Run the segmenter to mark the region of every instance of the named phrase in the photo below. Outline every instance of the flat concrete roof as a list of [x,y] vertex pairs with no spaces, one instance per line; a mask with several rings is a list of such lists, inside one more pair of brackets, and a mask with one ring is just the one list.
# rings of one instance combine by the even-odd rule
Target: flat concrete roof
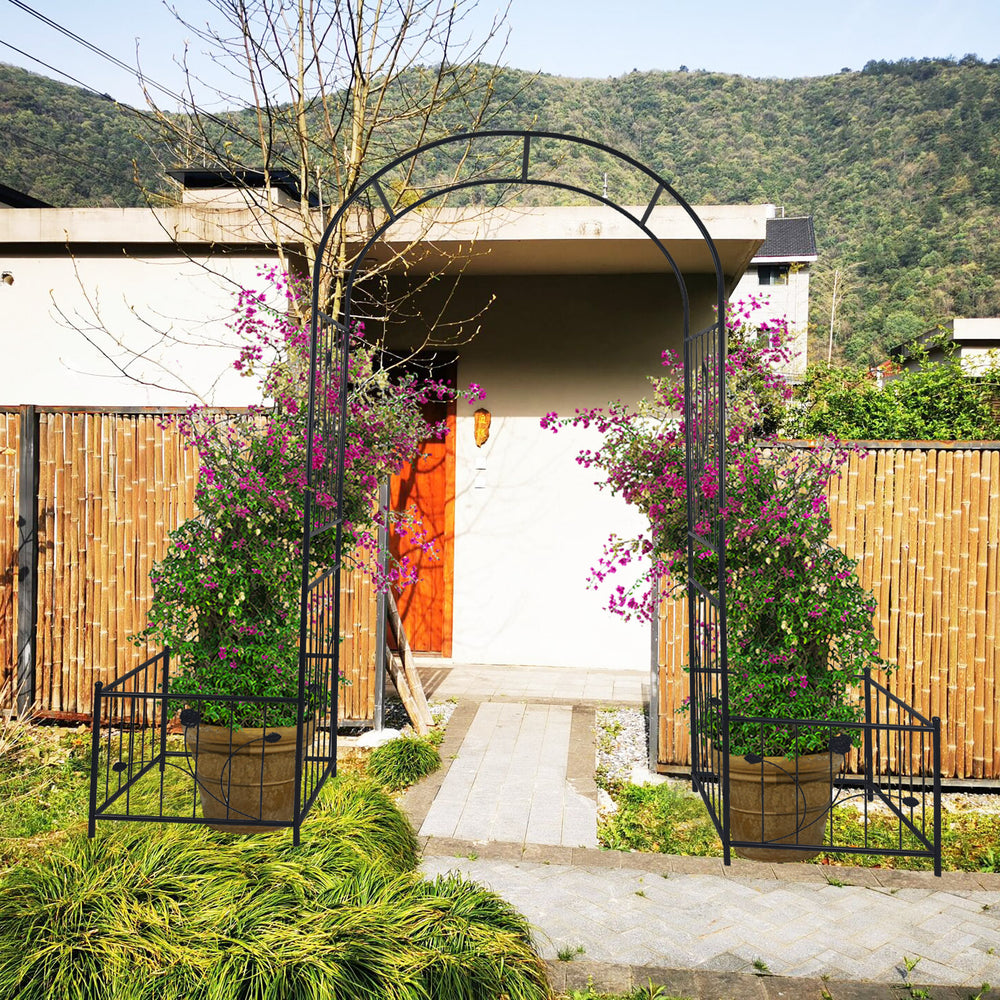
[[[633,222],[611,207],[599,205],[582,207],[446,208],[403,215],[387,230],[385,244],[372,251],[373,260],[385,262],[390,256],[401,255],[415,274],[445,268],[480,274],[657,273],[669,267],[655,243]],[[289,211],[266,217],[251,208],[212,208],[201,204],[162,209],[132,208],[0,209],[0,252],[65,252],[67,246],[92,254],[105,248],[116,255],[126,248],[160,254],[179,243],[190,253],[198,247],[249,251],[273,248],[277,237],[293,246],[300,241],[301,220]],[[700,206],[695,209],[716,243],[725,274],[730,278],[743,272],[765,238],[767,219],[773,212],[773,205]],[[712,271],[711,255],[695,224],[679,206],[659,206],[652,211],[647,224],[685,273],[703,273]],[[645,209],[633,209],[641,217]]]

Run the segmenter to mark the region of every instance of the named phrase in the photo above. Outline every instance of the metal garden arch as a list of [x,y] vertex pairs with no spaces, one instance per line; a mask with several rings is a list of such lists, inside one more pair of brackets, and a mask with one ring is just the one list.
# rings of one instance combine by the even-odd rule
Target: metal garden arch
[[[170,650],[166,648],[108,685],[95,682],[88,833],[93,836],[97,819],[144,822],[211,823],[234,829],[292,827],[294,842],[326,779],[335,772],[338,705],[342,512],[354,284],[371,249],[400,217],[452,192],[485,185],[550,187],[581,195],[620,213],[650,239],[662,255],[680,291],[684,340],[690,707],[692,778],[721,837],[726,863],[732,849],[775,848],[776,840],[730,837],[730,722],[831,727],[829,722],[742,717],[730,707],[727,671],[725,584],[725,360],[725,287],[718,251],[700,218],[664,178],[630,157],[598,142],[551,132],[500,130],[455,135],[406,152],[374,174],[336,211],[319,244],[313,283],[307,454],[308,483],[303,520],[297,696],[276,698],[210,694],[170,696]],[[817,822],[796,804],[795,850],[830,849],[856,854],[893,854],[933,860],[935,874],[941,873],[940,719],[925,719],[866,672],[857,680],[863,694],[864,722],[846,724],[862,747],[863,774],[837,776],[837,792],[853,788],[863,817],[860,841],[842,821],[826,823],[827,840],[803,831]],[[263,756],[264,744],[284,740],[274,725],[252,730],[245,754],[230,737],[221,772],[199,776],[200,707],[211,702],[228,712],[239,699],[292,710],[297,718],[292,813],[283,805],[280,819],[263,819],[264,778],[236,779],[236,762]],[[716,282],[716,320],[703,330],[691,332],[688,290],[680,268],[648,224],[656,204],[667,195],[695,224],[712,258]],[[650,191],[643,209],[630,209],[593,190],[532,174],[532,152],[551,142],[560,147],[586,147],[638,173]],[[419,177],[420,158],[454,150],[459,167],[474,163],[477,146],[497,159],[489,144],[501,143],[508,165],[462,180],[427,186],[412,201],[395,210],[385,192],[395,168]],[[339,274],[326,258],[331,236],[349,213],[362,208],[379,219],[350,268]],[[868,831],[868,803],[873,802],[896,824],[891,847],[875,847]],[[328,266],[341,282],[341,303],[336,317],[321,309],[320,288]],[[168,725],[179,700],[190,703],[178,718],[186,733],[183,748],[167,742]],[[314,573],[309,566],[313,544],[334,553],[335,562]],[[199,817],[197,803],[206,796],[224,807],[224,819]],[[178,781],[189,783],[185,794],[167,794]],[[748,754],[745,761],[756,765],[765,760],[783,760]],[[237,801],[231,796],[236,785],[245,789]]]
[[[399,219],[433,200],[464,189],[489,185],[549,187],[582,195],[618,212],[641,230],[658,248],[677,281],[683,309],[688,527],[688,575],[693,783],[701,794],[723,841],[728,864],[728,726],[723,722],[722,774],[716,774],[701,723],[712,706],[727,711],[725,583],[725,534],[720,512],[725,502],[725,283],[718,251],[703,221],[665,178],[626,154],[592,140],[553,132],[512,130],[492,130],[457,134],[405,152],[364,181],[336,212],[319,242],[313,276],[307,464],[309,480],[304,514],[299,675],[300,713],[304,713],[307,690],[321,693],[323,714],[336,721],[340,623],[339,616],[341,518],[328,518],[311,498],[320,491],[337,499],[336,511],[343,508],[345,436],[354,285],[372,248]],[[578,145],[606,155],[649,179],[649,196],[645,208],[637,211],[621,205],[601,193],[532,173],[532,145],[544,142],[568,149]],[[698,229],[712,258],[716,282],[716,321],[703,330],[691,332],[689,299],[685,280],[675,260],[649,226],[650,215],[664,195],[681,207]],[[420,188],[421,196],[395,211],[385,191],[392,172],[405,166],[408,176],[434,150],[454,150],[463,164],[475,151],[501,139],[509,145],[509,170]],[[339,316],[331,316],[321,308],[321,287],[329,241],[349,212],[360,209],[384,215],[345,275]],[[294,830],[297,840],[299,826],[336,763],[335,724],[331,723],[334,734],[321,754],[299,752]],[[315,577],[309,571],[310,547],[320,535],[335,531],[337,562]],[[712,464],[718,471],[718,487],[712,497],[699,491],[691,470]],[[718,569],[712,581],[698,580],[694,572],[699,553],[711,554]]]

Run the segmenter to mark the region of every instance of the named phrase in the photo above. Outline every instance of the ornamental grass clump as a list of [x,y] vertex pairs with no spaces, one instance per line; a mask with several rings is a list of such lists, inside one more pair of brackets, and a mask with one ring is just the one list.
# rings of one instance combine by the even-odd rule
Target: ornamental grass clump
[[[195,406],[176,422],[181,433],[199,453],[200,468],[195,497],[199,512],[171,534],[171,549],[152,571],[153,596],[147,623],[134,642],[170,646],[174,659],[170,687],[181,706],[185,695],[197,697],[200,722],[238,726],[289,726],[297,723],[300,587],[302,579],[302,522],[307,482],[306,464],[309,332],[294,321],[296,290],[274,270],[265,274],[273,287],[266,292],[241,290],[233,328],[243,345],[235,366],[242,374],[258,378],[263,404],[238,415]],[[419,452],[421,441],[447,433],[446,424],[426,422],[420,408],[426,401],[456,399],[454,387],[406,373],[390,375],[380,366],[380,351],[366,340],[360,323],[353,331],[347,377],[349,386],[342,510],[336,511],[337,499],[321,490],[313,492],[313,505],[331,520],[337,513],[344,519],[340,552],[334,530],[318,536],[310,546],[310,571],[315,577],[358,549],[375,547],[374,527],[379,516],[389,516],[418,550],[433,554],[433,546],[405,516],[377,510],[377,486]],[[379,585],[405,586],[416,578],[413,564],[404,560],[392,563]],[[329,372],[316,383],[329,409],[337,409],[340,372]],[[334,443],[317,430],[314,440],[313,466],[322,465]],[[478,385],[464,394],[470,401],[483,397]],[[282,699],[265,706],[259,698]]]
[[454,875],[427,882],[417,874],[414,836],[406,820],[381,788],[363,779],[342,776],[329,783],[299,848],[280,837],[245,839],[196,827],[127,825],[89,841],[80,834],[0,874],[0,997],[41,1000],[63,997],[79,1000],[359,1000],[454,1000],[506,996],[514,1000],[545,1000],[550,994],[526,921],[494,893]]
[[[893,668],[880,658],[873,623],[875,600],[858,582],[854,561],[832,543],[826,486],[849,456],[849,450],[832,440],[804,448],[791,446],[776,437],[792,392],[781,370],[790,361],[786,320],[755,321],[759,300],[735,304],[727,314],[725,505],[727,646],[731,753],[787,756],[827,749],[831,739],[843,749],[843,730],[862,717],[856,682],[863,671]],[[665,582],[669,593],[679,597],[687,590],[687,525],[683,363],[675,354],[663,353],[664,376],[652,379],[653,396],[633,409],[621,403],[562,419],[549,413],[541,424],[557,432],[562,426],[595,427],[602,435],[599,447],[579,453],[578,463],[604,474],[598,484],[639,509],[647,516],[650,530],[636,537],[611,536],[589,579],[594,588],[610,586],[607,608],[626,619],[654,620],[658,588]],[[694,562],[693,575],[708,591],[718,589],[719,561],[705,548]],[[693,471],[705,496],[717,491],[719,466],[711,459]],[[716,699],[703,723],[716,741],[720,738],[721,708]],[[709,537],[717,526],[703,522],[694,528]],[[629,584],[614,582],[631,569],[635,579]],[[778,718],[792,720],[790,724],[759,721]]]
[[438,749],[425,739],[411,736],[404,736],[392,740],[372,750],[368,762],[368,770],[372,777],[389,790],[396,791],[408,786],[439,769],[442,762]]

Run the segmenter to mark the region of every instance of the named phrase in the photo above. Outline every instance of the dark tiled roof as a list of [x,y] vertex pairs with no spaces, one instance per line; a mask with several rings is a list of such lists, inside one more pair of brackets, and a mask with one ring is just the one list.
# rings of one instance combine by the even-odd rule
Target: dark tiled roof
[[817,252],[812,216],[790,218],[774,218],[766,220],[766,239],[755,255],[758,258],[792,258],[816,256]]
[[15,208],[48,208],[52,207],[51,205],[24,193],[0,183],[0,205]]
[[[241,187],[252,188],[263,188],[267,178],[263,170],[240,168],[229,170],[222,168],[182,168],[165,171],[168,175],[189,189],[212,189]],[[294,200],[299,200],[300,192],[298,178],[287,169],[272,169],[269,176],[271,185],[283,191]],[[310,207],[319,207],[318,197],[310,191],[308,198]]]

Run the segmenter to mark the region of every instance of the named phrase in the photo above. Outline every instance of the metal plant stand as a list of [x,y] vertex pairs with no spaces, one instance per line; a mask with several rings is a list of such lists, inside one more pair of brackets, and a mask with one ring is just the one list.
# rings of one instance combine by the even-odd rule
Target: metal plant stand
[[[591,140],[545,131],[492,130],[449,136],[402,154],[359,185],[333,216],[320,241],[313,276],[307,466],[309,478],[303,526],[297,741],[293,814],[273,826],[291,827],[297,843],[301,826],[327,778],[335,773],[340,623],[340,560],[314,578],[309,571],[309,551],[334,532],[335,552],[341,552],[343,521],[312,502],[318,492],[337,498],[336,511],[343,510],[349,360],[356,321],[357,283],[370,261],[370,253],[397,221],[433,201],[484,187],[496,192],[497,200],[517,187],[549,188],[569,192],[610,208],[642,232],[664,258],[664,302],[673,285],[679,294],[684,347],[688,486],[688,575],[693,779],[722,838],[727,864],[730,858],[725,584],[725,433],[726,289],[719,254],[703,221],[665,178],[626,154]],[[178,726],[188,732],[185,745],[167,735],[174,715],[169,696],[169,651],[164,651],[109,686],[95,685],[90,834],[98,820],[204,822],[198,811],[199,778],[189,746],[198,739],[198,699],[188,695]],[[900,853],[916,853],[940,842],[939,787],[935,777],[929,794],[916,761],[936,770],[940,731],[867,678],[863,689],[873,717],[864,724],[867,769],[859,794],[864,804],[879,800],[900,820]],[[680,207],[701,234],[714,274],[716,320],[703,330],[691,331],[688,287],[679,266],[650,226],[651,213],[662,202]],[[623,206],[600,191],[552,178],[547,167],[536,169],[540,149],[557,161],[580,147],[631,176],[634,188],[646,191],[645,205]],[[333,249],[335,235],[359,220],[369,222],[361,245],[345,269]],[[720,708],[723,714],[721,766],[712,761],[704,721]],[[714,491],[699,489],[691,470],[714,463],[720,474]],[[227,801],[221,825],[240,829],[256,819],[231,809]],[[877,778],[880,761],[891,761],[897,777],[888,783]],[[924,841],[928,793],[932,799],[934,837]],[[331,314],[324,291],[338,288],[336,314]],[[710,579],[696,572],[699,565],[715,565],[718,570]],[[409,196],[396,205],[386,193],[402,190]],[[914,849],[902,843],[903,833],[922,841]],[[311,714],[313,727],[300,725]],[[447,183],[428,179],[448,175]]]
[[[531,186],[570,191],[614,210],[644,233],[664,258],[665,302],[668,282],[679,289],[685,345],[690,339],[688,290],[680,268],[650,227],[650,216],[660,202],[680,206],[701,233],[714,268],[718,322],[699,336],[714,359],[724,354],[725,283],[717,250],[703,222],[666,179],[631,157],[600,143],[559,133],[516,130],[495,130],[449,136],[403,154],[364,181],[334,215],[319,244],[313,280],[307,468],[310,476],[304,513],[298,698],[294,702],[299,720],[295,763],[294,807],[288,820],[263,822],[265,826],[291,827],[297,843],[301,826],[327,778],[336,771],[336,730],[339,665],[341,565],[339,559],[315,578],[308,572],[310,549],[333,531],[336,551],[340,553],[343,525],[339,516],[328,516],[311,499],[319,491],[337,499],[336,511],[343,510],[345,432],[349,389],[348,366],[355,321],[356,284],[371,250],[397,221],[432,201],[477,187],[493,188],[499,198],[512,188]],[[185,695],[185,708],[179,714],[169,695],[169,651],[165,650],[110,685],[95,685],[89,832],[94,833],[97,820],[196,823],[208,821],[199,812],[199,789],[204,797],[204,781],[191,748],[199,743],[202,698]],[[631,174],[647,192],[647,202],[638,208],[621,205],[604,192],[550,178],[547,165],[537,170],[534,155],[540,149],[560,159],[576,147],[582,147]],[[212,819],[213,826],[238,829],[262,825],[252,805],[236,808],[230,793],[239,753],[255,753],[256,744],[248,751],[234,751],[210,797],[222,803],[222,818]],[[332,237],[347,219],[375,220],[352,264],[344,272],[329,251]],[[394,208],[387,195],[403,178],[414,196]],[[340,287],[338,314],[329,314],[321,288]],[[420,184],[420,178],[441,176],[442,161],[454,168],[449,182]],[[264,725],[259,746],[278,737]],[[705,391],[721,393],[721,384],[713,383]]]
[[[320,241],[313,280],[307,468],[310,476],[303,522],[298,718],[300,722],[296,758],[294,809],[290,819],[272,825],[292,827],[296,843],[302,822],[336,764],[337,681],[339,668],[341,566],[339,560],[316,578],[309,575],[309,552],[322,536],[335,533],[335,551],[340,553],[343,525],[339,516],[327,516],[311,500],[319,490],[337,499],[337,511],[343,508],[345,434],[348,397],[348,364],[354,327],[355,285],[370,252],[397,220],[434,200],[475,187],[489,187],[501,193],[518,186],[548,187],[580,194],[619,213],[645,234],[659,250],[680,294],[685,345],[690,340],[688,291],[681,270],[649,225],[650,215],[661,201],[680,206],[696,226],[709,251],[715,274],[718,321],[701,336],[717,360],[724,352],[725,285],[718,253],[704,224],[666,179],[627,155],[597,142],[557,133],[514,130],[493,130],[452,136],[405,153],[367,179],[336,212]],[[169,698],[169,651],[162,652],[111,685],[95,687],[89,828],[92,835],[97,820],[203,822],[198,809],[200,779],[191,746],[198,743],[199,699],[188,696],[178,724],[187,731],[184,743],[168,737],[174,710]],[[648,192],[646,205],[637,208],[620,205],[605,193],[560,181],[536,170],[532,153],[540,148],[561,156],[581,146],[631,172]],[[332,238],[346,219],[377,220],[345,273],[327,251]],[[212,824],[244,828],[259,821],[244,810],[234,810],[223,786],[224,816]],[[387,196],[398,176],[406,178],[415,196],[395,208]],[[422,177],[440,176],[442,156],[458,169],[449,182],[412,187]],[[321,290],[334,284],[342,289],[337,315],[329,314]],[[713,383],[706,391],[721,393],[721,384]],[[273,737],[265,725],[261,744]],[[314,726],[301,725],[311,712]]]

